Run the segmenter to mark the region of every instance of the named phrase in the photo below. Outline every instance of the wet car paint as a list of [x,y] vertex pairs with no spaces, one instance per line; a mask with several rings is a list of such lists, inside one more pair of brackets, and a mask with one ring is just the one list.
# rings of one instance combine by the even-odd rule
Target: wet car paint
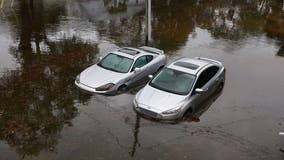
[[63,0],[55,1],[39,0],[32,3],[28,1],[15,2],[13,8],[9,8],[8,1],[0,14],[0,44],[1,48],[0,59],[0,143],[1,159],[157,159],[165,159],[283,159],[283,153],[278,151],[284,145],[283,138],[277,134],[283,130],[284,116],[283,106],[284,76],[281,71],[284,65],[283,52],[284,41],[282,1],[256,3],[252,1],[170,1],[152,1],[152,40],[147,44],[165,50],[170,61],[183,56],[192,57],[199,56],[212,58],[223,62],[227,69],[226,84],[222,93],[199,118],[199,123],[185,121],[173,125],[147,120],[136,115],[132,108],[132,101],[139,88],[128,90],[116,96],[93,95],[78,90],[73,83],[77,74],[83,69],[96,62],[98,57],[119,46],[137,46],[146,45],[145,26],[146,22],[144,1],[67,1]]

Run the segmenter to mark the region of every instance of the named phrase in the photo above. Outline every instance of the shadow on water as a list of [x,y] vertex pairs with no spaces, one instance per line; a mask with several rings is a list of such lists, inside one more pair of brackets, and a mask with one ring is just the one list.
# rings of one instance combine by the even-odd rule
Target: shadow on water
[[211,106],[218,98],[222,94],[223,90],[223,89],[219,90],[218,90],[213,93],[206,101],[199,106],[197,108],[193,113],[190,113],[184,116],[183,120],[180,122],[200,122],[200,118]]

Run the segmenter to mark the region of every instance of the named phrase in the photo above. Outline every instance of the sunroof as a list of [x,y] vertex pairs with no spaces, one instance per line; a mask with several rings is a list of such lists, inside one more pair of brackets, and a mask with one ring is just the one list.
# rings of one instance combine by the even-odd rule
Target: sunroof
[[130,48],[122,48],[117,51],[122,52],[130,55],[134,55],[139,54],[139,51],[134,50]]
[[195,69],[199,68],[199,66],[191,63],[185,62],[177,62],[175,63],[174,64],[174,65],[186,68],[193,70],[197,70]]

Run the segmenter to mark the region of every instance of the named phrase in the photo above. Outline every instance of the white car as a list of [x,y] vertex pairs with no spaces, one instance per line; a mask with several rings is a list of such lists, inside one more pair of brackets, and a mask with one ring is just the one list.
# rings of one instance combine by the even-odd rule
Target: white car
[[134,103],[134,109],[139,113],[146,116],[157,119],[169,121],[174,121],[182,119],[188,112],[192,113],[197,110],[200,105],[204,102],[216,91],[222,88],[225,82],[225,69],[223,65],[219,62],[211,59],[197,57],[193,59],[187,58],[183,58],[173,62],[165,67],[142,89],[137,93],[133,103]]
[[144,47],[134,48],[126,47],[115,50],[109,53],[96,64],[93,65],[86,69],[76,77],[75,84],[82,89],[91,92],[107,94],[112,94],[146,77],[151,74],[155,73],[166,65],[167,61],[164,51],[152,47],[142,46]]

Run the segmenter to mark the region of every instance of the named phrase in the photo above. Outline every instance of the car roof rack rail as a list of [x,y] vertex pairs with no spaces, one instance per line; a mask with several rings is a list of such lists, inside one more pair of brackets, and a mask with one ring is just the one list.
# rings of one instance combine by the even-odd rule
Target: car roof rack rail
[[140,52],[134,48],[128,47],[124,47],[117,50],[120,52],[125,53],[130,55],[134,55],[132,56],[139,54]]
[[195,57],[195,59],[201,60],[209,62],[218,63],[216,64],[222,65],[222,63],[218,61],[212,59],[201,57]]
[[164,51],[153,47],[145,46],[141,46],[143,47],[139,47],[138,49],[148,52],[155,54],[164,54]]

